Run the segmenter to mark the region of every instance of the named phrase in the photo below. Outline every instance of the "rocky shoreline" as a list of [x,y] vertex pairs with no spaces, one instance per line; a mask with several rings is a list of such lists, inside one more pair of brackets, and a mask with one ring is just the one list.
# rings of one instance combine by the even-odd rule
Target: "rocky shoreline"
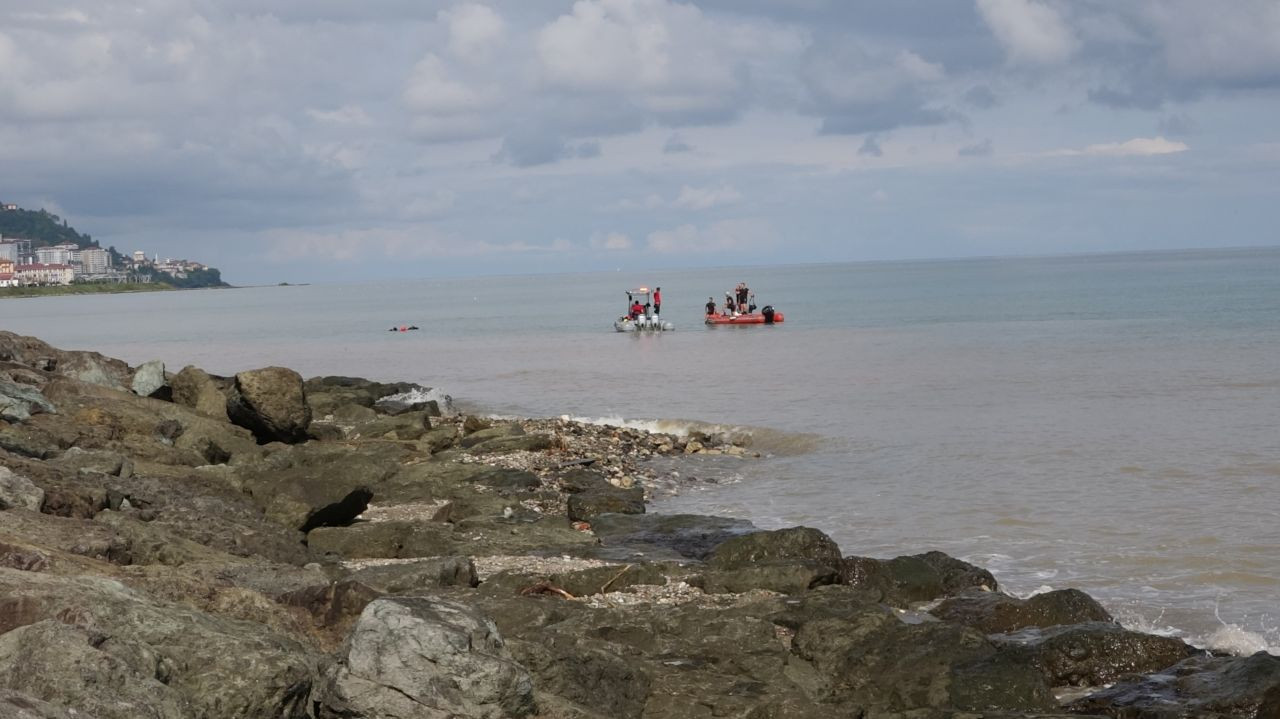
[[816,528],[763,531],[733,518],[646,514],[646,500],[688,480],[652,469],[651,458],[699,453],[752,455],[730,437],[680,437],[559,420],[498,420],[452,415],[415,385],[339,377],[302,378],[287,368],[252,369],[224,379],[190,366],[172,374],[158,361],[136,367],[95,353],[57,350],[34,338],[0,331],[0,717],[45,718],[317,717],[325,719],[475,717],[635,718],[740,717],[754,719],[1096,716],[1129,719],[1280,717],[1280,658],[1264,653],[1240,657],[1211,654],[1173,638],[1128,631],[1082,591],[1058,590],[1023,600],[1002,593],[990,572],[935,551],[883,560],[849,554]]

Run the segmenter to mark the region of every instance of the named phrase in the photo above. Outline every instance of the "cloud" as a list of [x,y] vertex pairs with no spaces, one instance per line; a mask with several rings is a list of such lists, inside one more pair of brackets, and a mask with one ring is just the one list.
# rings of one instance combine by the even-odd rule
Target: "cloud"
[[304,261],[365,262],[385,260],[406,261],[428,259],[474,258],[513,254],[528,254],[563,253],[574,249],[572,243],[560,237],[545,245],[521,241],[500,243],[471,239],[425,226],[416,226],[412,229],[392,228],[353,229],[333,231],[298,229],[280,229],[261,233],[266,247],[261,257],[267,262],[283,264]]
[[672,203],[672,207],[680,209],[697,210],[704,210],[719,206],[735,204],[741,200],[742,196],[737,190],[727,184],[716,187],[697,188],[686,185],[682,187],[678,196]]
[[1189,146],[1181,142],[1168,140],[1161,136],[1151,138],[1135,138],[1124,142],[1093,144],[1088,146],[1081,150],[1071,149],[1057,150],[1047,154],[1052,156],[1139,157],[1172,154],[1187,151]]
[[867,136],[857,152],[858,155],[878,158],[883,156],[883,150],[881,146],[877,135],[871,134]]
[[589,241],[590,246],[595,249],[601,249],[609,251],[622,251],[632,249],[632,242],[629,236],[620,232],[610,232],[606,234],[597,233],[592,235]]
[[307,109],[307,113],[310,117],[318,122],[334,125],[365,127],[375,124],[372,118],[362,107],[357,105],[346,105],[332,110]]
[[978,9],[984,21],[1005,49],[1010,61],[1016,63],[1051,65],[1062,63],[1072,56],[1078,45],[1078,41],[1073,32],[1058,12],[1050,5],[1034,0],[976,0]]
[[824,134],[856,134],[889,130],[897,127],[941,124],[949,118],[948,112],[931,104],[932,91],[946,80],[943,66],[925,60],[914,52],[902,49],[894,53],[872,52],[850,39],[832,40],[813,50],[803,72],[811,113],[822,117],[820,132]]
[[977,143],[962,147],[957,152],[958,156],[965,157],[979,157],[993,155],[993,147],[991,139],[987,138]]
[[1199,124],[1192,117],[1185,113],[1174,113],[1165,116],[1160,119],[1158,126],[1162,133],[1177,136],[1183,136],[1195,134],[1200,128]]
[[411,111],[428,115],[440,116],[459,115],[493,111],[501,104],[500,95],[495,88],[481,86],[453,79],[445,62],[435,54],[428,54],[415,65],[403,91],[403,100]]
[[971,87],[963,96],[962,99],[964,103],[974,108],[983,110],[993,108],[999,104],[999,99],[989,86],[982,84]]
[[666,154],[671,154],[691,152],[694,148],[686,142],[684,140],[679,133],[674,133],[667,138],[662,150]]
[[449,47],[454,56],[472,63],[487,61],[496,47],[504,41],[506,33],[506,25],[501,15],[488,6],[474,3],[467,3],[442,12],[439,17],[447,23],[449,30]]
[[707,253],[761,250],[777,243],[778,235],[768,221],[760,219],[737,219],[721,221],[704,227],[687,224],[668,230],[661,230],[649,234],[646,241],[649,250],[665,254],[703,254]]

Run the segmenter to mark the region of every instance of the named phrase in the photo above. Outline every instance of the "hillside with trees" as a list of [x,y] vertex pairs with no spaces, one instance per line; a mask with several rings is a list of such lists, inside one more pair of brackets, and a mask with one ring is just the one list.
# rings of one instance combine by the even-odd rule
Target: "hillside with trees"
[[[0,210],[0,238],[30,240],[32,249],[64,244],[72,244],[82,250],[101,247],[88,233],[80,233],[59,216],[44,209],[30,210],[20,208],[15,210]],[[176,288],[226,287],[230,286],[222,280],[219,269],[209,267],[185,270],[179,269],[172,273],[156,268],[149,263],[134,265],[131,257],[127,257],[118,252],[115,247],[107,247],[113,268],[123,268],[134,281],[152,282]]]
[[87,234],[82,234],[70,227],[64,219],[43,209],[39,210],[16,210],[0,211],[0,236],[7,238],[31,239],[33,247],[43,247],[67,243],[74,244],[82,249],[100,246]]

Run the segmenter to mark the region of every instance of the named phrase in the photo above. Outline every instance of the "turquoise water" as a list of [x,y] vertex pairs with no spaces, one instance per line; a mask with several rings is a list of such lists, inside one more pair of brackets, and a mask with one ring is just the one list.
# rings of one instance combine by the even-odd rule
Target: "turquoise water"
[[[1275,520],[1280,504],[1280,248],[1040,258],[736,268],[647,274],[630,272],[481,278],[0,301],[0,327],[35,335],[61,347],[93,349],[137,363],[159,357],[173,370],[191,362],[219,374],[275,363],[304,372],[415,380],[447,390],[462,405],[502,414],[565,415],[679,431],[695,422],[750,428],[767,459],[692,461],[676,469],[701,481],[656,506],[657,511],[702,511],[745,516],[764,526],[806,524],[828,530],[848,554],[888,556],[937,548],[988,567],[1014,593],[1075,585],[1094,595],[1131,627],[1180,633],[1198,643],[1241,650],[1280,646],[1280,531]],[[706,328],[699,321],[703,304],[741,281],[787,316],[784,325]],[[673,333],[622,335],[610,328],[625,306],[625,288],[660,284]],[[417,324],[419,332],[386,332],[401,324]]]

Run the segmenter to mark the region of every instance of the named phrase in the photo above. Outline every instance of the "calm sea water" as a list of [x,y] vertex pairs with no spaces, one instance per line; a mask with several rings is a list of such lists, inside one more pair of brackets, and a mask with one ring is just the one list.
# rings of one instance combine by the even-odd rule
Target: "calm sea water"
[[[348,374],[417,381],[447,390],[460,404],[499,414],[566,415],[675,431],[699,422],[750,429],[768,459],[688,461],[677,470],[707,480],[654,509],[733,514],[767,527],[805,524],[827,530],[848,554],[887,556],[938,549],[990,568],[1005,588],[1018,594],[1071,586],[1090,592],[1130,627],[1179,634],[1199,644],[1245,652],[1280,646],[1280,249],[1047,258],[763,267],[654,273],[597,273],[15,300],[0,301],[0,327],[38,336],[60,347],[93,349],[137,363],[159,358],[174,370],[190,362],[218,374],[277,363],[311,374]],[[718,297],[742,280],[787,316],[781,326],[703,327],[700,315],[708,294]],[[678,325],[675,333],[616,335],[610,323],[623,310],[628,286],[662,285],[665,317]],[[419,332],[393,333],[387,327],[416,323]]]

